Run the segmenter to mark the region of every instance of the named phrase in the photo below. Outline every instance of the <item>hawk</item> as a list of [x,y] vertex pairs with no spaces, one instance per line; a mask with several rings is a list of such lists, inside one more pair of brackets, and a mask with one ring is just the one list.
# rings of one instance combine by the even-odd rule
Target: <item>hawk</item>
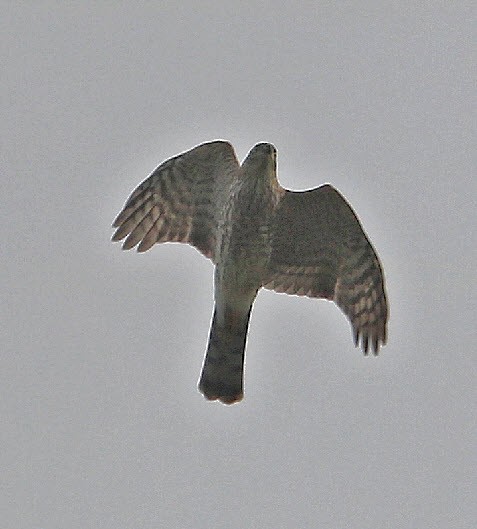
[[356,346],[361,345],[365,355],[371,347],[375,355],[385,343],[388,311],[382,268],[379,260],[356,215],[342,195],[329,184],[301,192],[290,191],[280,186],[276,174],[276,149],[271,143],[260,143],[254,146],[240,166],[232,145],[224,140],[205,143],[165,161],[133,192],[112,225],[117,229],[111,240],[118,241],[125,239],[122,248],[127,250],[137,246],[137,252],[148,251],[155,243],[178,242],[191,244],[215,264],[214,293],[215,303],[207,350],[198,387],[207,399],[229,404],[242,400],[244,357],[247,333],[252,306],[261,287],[288,294],[320,298],[335,302],[350,320]]

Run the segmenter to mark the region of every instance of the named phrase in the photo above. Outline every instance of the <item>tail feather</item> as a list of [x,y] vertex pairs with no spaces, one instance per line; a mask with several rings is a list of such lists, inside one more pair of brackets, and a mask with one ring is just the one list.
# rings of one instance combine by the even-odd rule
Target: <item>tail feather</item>
[[240,401],[243,397],[243,379],[244,357],[248,326],[251,308],[245,313],[228,309],[220,322],[215,308],[209,337],[208,347],[199,383],[199,389],[208,400],[218,400],[225,404],[230,404]]

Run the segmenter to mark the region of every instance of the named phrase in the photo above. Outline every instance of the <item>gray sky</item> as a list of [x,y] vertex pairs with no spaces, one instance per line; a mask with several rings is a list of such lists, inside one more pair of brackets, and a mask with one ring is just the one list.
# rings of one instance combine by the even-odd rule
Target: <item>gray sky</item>
[[[185,529],[220,528],[473,528],[476,519],[475,390],[476,209],[475,152],[475,12],[464,2],[311,2],[221,2],[90,2],[68,7],[62,2],[3,2],[1,23],[2,253],[2,336],[0,460],[0,528],[31,529],[164,527]],[[353,345],[348,322],[333,304],[261,291],[254,308],[248,340],[244,402],[230,407],[206,402],[196,389],[212,315],[212,264],[189,246],[166,244],[139,256],[110,243],[111,222],[134,187],[163,160],[206,140],[230,139],[242,160],[253,143],[270,140],[278,149],[278,176],[285,188],[306,189],[329,181],[347,197],[360,217],[384,264],[391,310],[388,344],[378,358],[365,358]]]

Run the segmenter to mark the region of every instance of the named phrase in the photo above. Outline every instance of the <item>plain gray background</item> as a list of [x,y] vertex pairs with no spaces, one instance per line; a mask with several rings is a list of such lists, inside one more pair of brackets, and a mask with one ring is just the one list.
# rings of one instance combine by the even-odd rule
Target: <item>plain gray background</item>
[[[473,528],[476,520],[475,389],[476,230],[475,135],[475,16],[471,2],[90,2],[2,2],[2,100],[1,105],[2,245],[0,529],[129,528]],[[230,407],[206,402],[196,390],[212,311],[212,264],[189,246],[166,244],[139,256],[110,243],[111,222],[134,187],[163,160],[206,140],[230,139],[241,160],[257,141],[271,141],[277,146],[279,179],[286,188],[305,189],[330,181],[355,207],[384,264],[391,310],[388,344],[378,358],[365,358],[353,345],[348,321],[333,304],[261,291],[255,306],[248,339],[244,402]]]

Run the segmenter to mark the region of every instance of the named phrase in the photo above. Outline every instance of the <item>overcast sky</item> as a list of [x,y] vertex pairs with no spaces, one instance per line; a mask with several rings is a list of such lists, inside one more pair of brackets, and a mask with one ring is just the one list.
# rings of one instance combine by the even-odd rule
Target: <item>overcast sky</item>
[[[3,352],[0,373],[0,525],[1,529],[169,528],[173,529],[380,528],[475,528],[476,512],[476,214],[475,11],[471,1],[451,2],[221,2],[2,2],[1,41],[2,304],[1,329]],[[257,141],[270,141],[278,148],[278,176],[285,188],[306,189],[329,181],[343,193],[356,210],[384,265],[391,311],[389,341],[379,357],[365,357],[353,345],[349,323],[334,304],[262,291],[255,304],[248,338],[244,401],[229,407],[205,401],[196,388],[206,345],[213,305],[213,265],[191,247],[174,244],[157,245],[147,253],[124,252],[110,242],[112,221],[131,191],[164,159],[217,137],[233,142],[240,160]]]

